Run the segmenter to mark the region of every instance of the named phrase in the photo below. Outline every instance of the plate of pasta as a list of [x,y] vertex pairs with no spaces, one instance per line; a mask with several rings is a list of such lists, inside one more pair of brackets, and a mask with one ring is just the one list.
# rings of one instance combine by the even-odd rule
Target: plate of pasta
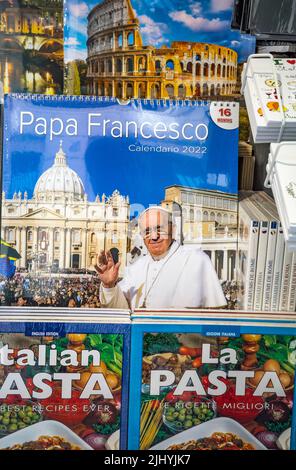
[[69,428],[60,422],[50,420],[37,423],[27,427],[1,439],[0,440],[0,450],[93,450],[89,445],[78,436]]
[[261,450],[266,450],[266,447],[256,439],[253,435],[237,422],[229,418],[220,417],[191,428],[159,443],[151,448],[151,450],[170,450],[174,451],[179,450]]

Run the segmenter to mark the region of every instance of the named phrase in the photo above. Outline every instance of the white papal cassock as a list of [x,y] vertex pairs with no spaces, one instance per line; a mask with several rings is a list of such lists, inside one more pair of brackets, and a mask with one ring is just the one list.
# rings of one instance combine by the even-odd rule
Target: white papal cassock
[[151,308],[187,308],[219,307],[226,306],[226,300],[216,273],[209,257],[200,249],[189,247],[173,242],[167,254],[159,260],[154,260],[149,253],[140,257],[135,263],[127,267],[123,279],[114,288],[105,288],[101,285],[100,294],[100,300],[103,307],[112,308],[129,308],[133,309],[142,307]]

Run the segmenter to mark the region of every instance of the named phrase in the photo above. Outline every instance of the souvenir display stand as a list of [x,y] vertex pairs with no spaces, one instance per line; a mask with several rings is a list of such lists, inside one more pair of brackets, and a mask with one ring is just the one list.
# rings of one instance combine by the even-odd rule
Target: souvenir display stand
[[[141,0],[50,0],[0,1],[1,236],[0,245],[0,450],[194,451],[199,450],[296,450],[296,60],[295,29],[284,10],[285,0],[274,2],[269,24],[262,16],[264,0],[183,2],[155,0],[151,9]],[[279,3],[283,18],[276,20]]]

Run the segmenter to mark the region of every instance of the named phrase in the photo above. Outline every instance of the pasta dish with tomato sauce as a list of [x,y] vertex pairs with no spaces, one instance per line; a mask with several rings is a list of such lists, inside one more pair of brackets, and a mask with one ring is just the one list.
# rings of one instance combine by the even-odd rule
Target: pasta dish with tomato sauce
[[10,447],[0,450],[82,450],[78,447],[66,441],[62,438],[58,436],[40,436],[37,440],[33,441],[29,441],[21,444],[16,444]]
[[211,437],[206,437],[196,440],[191,440],[185,443],[177,444],[171,446],[166,450],[255,450],[251,444],[245,442],[234,434],[228,433],[222,433],[218,432],[212,434]]

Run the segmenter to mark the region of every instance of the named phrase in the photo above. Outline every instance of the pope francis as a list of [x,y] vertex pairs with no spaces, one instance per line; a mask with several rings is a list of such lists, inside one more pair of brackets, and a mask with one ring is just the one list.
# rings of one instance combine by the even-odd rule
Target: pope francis
[[124,278],[118,283],[120,262],[115,263],[110,252],[101,251],[98,257],[98,262],[96,269],[101,282],[100,299],[103,308],[146,308],[156,309],[167,308],[213,308],[226,306],[226,301],[216,273],[209,257],[200,249],[180,245],[174,238],[174,227],[172,214],[167,210],[160,207],[152,207],[144,211],[139,218],[139,226],[148,254],[140,256],[136,262],[126,268]]

